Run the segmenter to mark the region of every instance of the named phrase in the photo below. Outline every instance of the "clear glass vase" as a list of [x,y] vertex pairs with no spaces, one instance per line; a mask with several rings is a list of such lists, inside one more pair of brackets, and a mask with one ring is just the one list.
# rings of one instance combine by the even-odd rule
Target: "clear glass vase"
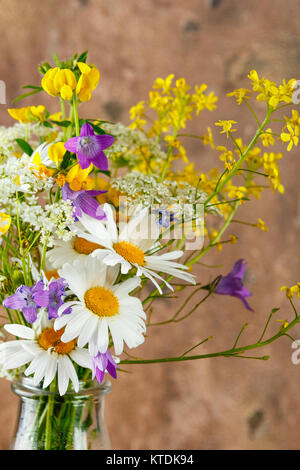
[[12,383],[12,391],[20,397],[19,412],[15,435],[11,446],[12,450],[97,450],[110,449],[110,442],[104,418],[104,407],[105,395],[110,391],[111,385],[109,381],[104,381],[100,386],[97,382],[89,381],[81,381],[78,393],[69,391],[63,397],[57,393],[34,386],[31,378],[22,377]]

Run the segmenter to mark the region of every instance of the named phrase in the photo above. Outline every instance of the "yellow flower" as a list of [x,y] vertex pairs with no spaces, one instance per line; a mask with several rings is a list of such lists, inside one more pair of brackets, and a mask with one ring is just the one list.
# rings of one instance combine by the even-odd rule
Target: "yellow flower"
[[255,224],[255,227],[259,228],[263,231],[268,231],[268,229],[266,225],[265,224],[262,219],[259,218],[257,224]]
[[119,208],[119,198],[122,194],[115,188],[110,186],[108,181],[101,177],[98,177],[97,182],[97,189],[101,190],[105,190],[108,192],[98,195],[96,198],[100,204],[104,204],[105,202],[113,204],[115,208]]
[[49,169],[42,163],[41,158],[39,152],[35,152],[34,156],[32,159],[32,161],[33,165],[31,169],[36,172],[39,179],[42,179],[50,177],[53,173],[53,170]]
[[226,133],[228,139],[229,135],[229,132],[233,132],[237,130],[236,129],[232,129],[232,125],[237,123],[233,120],[219,120],[218,124],[216,121],[215,125],[221,127],[223,127],[223,131],[222,129],[221,133]]
[[196,114],[198,115],[200,111],[204,109],[208,109],[210,111],[214,110],[216,108],[216,104],[214,104],[218,101],[218,97],[212,92],[207,95],[204,94],[207,88],[207,84],[202,84],[200,87],[196,85],[195,88],[195,93],[192,98],[194,103],[196,107]]
[[213,139],[212,132],[210,127],[208,127],[207,130],[207,134],[204,134],[202,137],[202,141],[204,146],[209,144],[212,149],[216,148],[215,147]]
[[62,112],[60,111],[61,112],[57,112],[50,115],[49,118],[50,120],[59,121],[62,119]]
[[10,215],[0,212],[0,234],[4,235],[9,229],[11,224],[11,219]]
[[269,128],[262,134],[261,134],[260,138],[264,147],[268,147],[270,145],[274,145],[275,141],[275,140],[272,134],[272,130],[273,129]]
[[299,126],[296,126],[293,130],[291,123],[287,123],[287,129],[289,132],[290,133],[282,132],[280,137],[283,142],[289,142],[287,149],[287,151],[290,151],[292,149],[293,145],[297,146],[299,142],[299,135],[300,131],[299,130]]
[[78,62],[77,64],[81,72],[81,76],[79,78],[76,89],[76,93],[81,101],[89,101],[92,95],[92,91],[96,88],[99,82],[100,77],[100,73],[98,69],[94,66],[91,67],[84,63]]
[[56,142],[58,143],[54,143],[48,147],[48,155],[51,160],[57,164],[61,162],[65,153],[66,153],[66,150],[64,146],[64,142]]
[[300,284],[298,281],[297,285],[292,286],[290,287],[286,286],[282,286],[280,290],[282,291],[286,291],[286,296],[288,299],[292,299],[295,295],[298,297],[300,297]]
[[167,79],[157,78],[155,81],[153,87],[153,89],[162,89],[164,93],[169,93],[169,92],[171,88],[174,77],[174,74],[170,74],[170,75],[165,78]]
[[247,89],[243,88],[241,88],[233,91],[234,92],[227,93],[227,96],[230,97],[232,96],[237,98],[237,102],[239,105],[241,104],[243,100],[249,99],[249,96],[246,95],[251,94],[251,91]]
[[72,70],[68,69],[60,69],[59,66],[48,70],[42,79],[41,84],[43,88],[46,92],[52,96],[56,96],[60,95],[62,99],[69,100],[72,98],[74,89],[76,88],[77,83],[75,75]]
[[66,179],[64,175],[63,174],[59,174],[56,179],[56,183],[61,187],[65,185],[66,181]]
[[236,164],[236,160],[234,158],[232,151],[227,149],[227,148],[222,146],[218,146],[217,149],[218,150],[222,152],[219,158],[221,161],[225,162],[225,168],[226,168],[230,171],[234,166]]
[[41,105],[37,105],[39,106],[33,106],[18,108],[12,108],[8,109],[8,113],[15,119],[22,123],[26,123],[36,121],[44,121],[45,106]]
[[288,327],[289,323],[287,320],[277,319],[276,321],[280,323],[282,323],[282,324],[279,329],[280,331],[286,329]]
[[69,184],[71,190],[75,191],[79,191],[83,189],[88,190],[93,189],[94,185],[94,180],[90,177],[88,176],[92,170],[93,169],[93,165],[92,164],[86,169],[81,169],[80,165],[76,163],[69,171],[66,177],[66,180]]

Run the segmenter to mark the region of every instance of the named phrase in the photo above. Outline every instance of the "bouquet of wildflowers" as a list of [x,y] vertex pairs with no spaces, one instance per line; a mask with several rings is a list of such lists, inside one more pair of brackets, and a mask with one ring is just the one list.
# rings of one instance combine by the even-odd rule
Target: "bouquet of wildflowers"
[[[0,294],[3,309],[1,317],[0,374],[15,381],[22,377],[30,377],[33,386],[52,393],[41,397],[32,425],[36,449],[73,449],[74,424],[79,422],[82,432],[88,432],[92,410],[85,411],[63,398],[83,390],[93,380],[103,383],[106,373],[115,379],[123,370],[123,365],[193,360],[219,356],[267,359],[267,356],[250,356],[249,351],[261,348],[284,335],[300,321],[292,298],[300,295],[300,284],[285,288],[295,318],[284,321],[275,335],[266,337],[268,326],[277,309],[273,309],[257,342],[240,345],[240,338],[247,325],[243,325],[238,336],[228,350],[200,354],[197,349],[212,337],[204,337],[176,357],[149,359],[137,358],[133,350],[145,341],[147,328],[181,322],[198,309],[210,295],[236,296],[248,310],[252,310],[247,299],[251,294],[243,282],[246,261],[238,259],[229,275],[215,273],[214,280],[209,282],[193,269],[211,249],[222,250],[225,243],[236,243],[236,235],[226,233],[240,206],[254,197],[259,199],[266,186],[283,193],[279,164],[282,154],[269,149],[279,141],[288,144],[287,150],[298,144],[300,119],[296,110],[282,117],[280,110],[291,106],[295,80],[278,85],[252,71],[249,75],[251,89],[238,89],[228,94],[249,111],[258,127],[249,144],[235,135],[237,124],[234,120],[219,120],[215,125],[228,139],[228,146],[215,146],[211,127],[199,135],[185,133],[187,122],[205,110],[214,111],[218,97],[203,84],[192,90],[183,78],[176,79],[173,75],[156,80],[147,102],[141,101],[130,110],[131,124],[127,126],[102,120],[97,116],[81,120],[78,111],[79,105],[91,99],[100,77],[99,69],[87,62],[87,52],[63,62],[55,56],[55,66],[45,63],[39,67],[42,77],[40,86],[26,85],[27,92],[14,101],[42,92],[57,98],[60,108],[52,115],[43,105],[13,108],[7,111],[19,123],[0,129]],[[220,165],[207,174],[199,173],[189,161],[184,143],[188,137],[195,138],[216,151]],[[168,319],[161,319],[158,314],[159,300],[168,298],[174,310]],[[265,116],[258,116],[250,100],[264,102]],[[267,231],[263,220],[242,223]],[[189,292],[178,307],[183,289]],[[53,401],[53,393],[61,397],[59,401]],[[273,123],[280,131],[272,132]]]

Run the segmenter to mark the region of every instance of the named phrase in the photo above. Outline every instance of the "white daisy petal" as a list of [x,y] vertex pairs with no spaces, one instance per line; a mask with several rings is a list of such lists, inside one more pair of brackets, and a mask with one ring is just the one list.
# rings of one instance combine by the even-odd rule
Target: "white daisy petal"
[[70,354],[71,359],[75,362],[80,366],[86,368],[91,368],[91,357],[87,349],[75,348]]
[[4,326],[4,327],[7,332],[15,336],[27,339],[31,339],[31,341],[34,337],[34,333],[33,329],[19,324],[8,324]]
[[43,388],[45,388],[49,386],[52,381],[53,381],[56,374],[57,369],[57,365],[58,359],[56,354],[48,354],[48,362],[43,384]]
[[58,387],[60,395],[64,395],[66,393],[69,383],[69,375],[67,370],[65,366],[65,356],[59,356],[58,359]]

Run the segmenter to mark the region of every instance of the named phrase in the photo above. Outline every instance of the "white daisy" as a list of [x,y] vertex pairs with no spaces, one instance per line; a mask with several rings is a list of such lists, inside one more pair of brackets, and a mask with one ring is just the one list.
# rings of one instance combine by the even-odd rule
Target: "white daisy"
[[75,236],[70,239],[69,241],[65,241],[58,239],[54,241],[54,248],[48,251],[46,257],[47,261],[51,264],[52,268],[57,269],[61,268],[64,264],[68,263],[72,263],[78,259],[82,261],[95,250],[102,247],[97,244],[93,243],[81,237]]
[[185,265],[172,261],[179,258],[184,254],[181,250],[164,253],[160,255],[151,254],[157,246],[157,240],[159,236],[159,228],[155,218],[149,214],[148,208],[144,208],[136,215],[132,217],[128,223],[124,223],[119,232],[115,222],[112,209],[109,204],[104,204],[104,210],[108,219],[104,223],[84,214],[79,220],[85,229],[84,231],[77,227],[76,232],[81,239],[85,239],[91,243],[101,247],[92,249],[91,256],[99,257],[106,265],[111,266],[121,265],[121,273],[126,274],[131,268],[135,267],[137,276],[143,275],[151,280],[155,285],[161,294],[162,292],[155,278],[164,282],[171,290],[172,288],[156,271],[168,274],[175,277],[180,278],[188,282],[195,283],[194,276],[184,270],[188,269]]
[[119,284],[114,285],[119,269],[106,267],[103,263],[96,258],[88,257],[83,261],[77,260],[72,264],[65,264],[58,274],[66,280],[72,292],[77,296],[79,300],[67,302],[58,311],[59,316],[67,307],[72,306],[72,312],[67,315],[63,315],[55,320],[55,329],[66,328],[62,337],[63,341],[68,342],[76,338],[79,347],[83,348],[88,343],[91,356],[95,357],[99,352],[105,353],[109,345],[109,333],[110,331],[116,355],[122,354],[124,341],[130,349],[144,342],[145,325],[144,320],[146,318],[141,301],[137,298],[127,295],[140,284],[140,279],[136,277],[127,280]]
[[24,373],[27,376],[34,374],[33,381],[34,385],[38,385],[43,379],[43,388],[48,387],[58,373],[58,387],[60,395],[64,395],[68,388],[70,379],[76,392],[79,388],[78,377],[71,359],[79,365],[86,368],[92,368],[91,358],[87,349],[82,349],[77,346],[75,341],[66,342],[62,342],[63,329],[56,331],[53,326],[54,322],[48,320],[46,312],[40,312],[37,321],[33,324],[31,328],[18,324],[7,324],[4,327],[8,333],[23,339],[5,342],[0,344],[0,363],[4,369],[8,370],[20,367],[30,363]]

